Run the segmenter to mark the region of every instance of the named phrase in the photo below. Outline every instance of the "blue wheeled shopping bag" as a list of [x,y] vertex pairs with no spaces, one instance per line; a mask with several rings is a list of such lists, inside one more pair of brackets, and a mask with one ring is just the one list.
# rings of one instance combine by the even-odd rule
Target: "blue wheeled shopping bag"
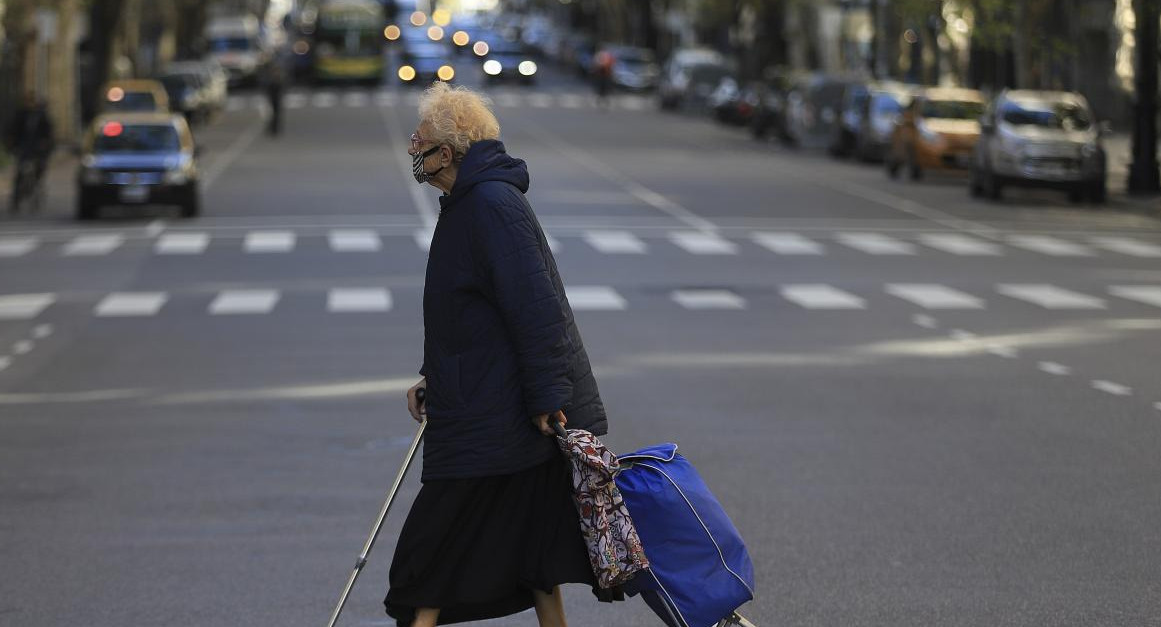
[[619,457],[621,467],[616,482],[639,535],[651,567],[625,586],[625,592],[641,595],[648,605],[671,627],[709,627],[716,624],[750,624],[733,611],[754,597],[753,567],[742,538],[718,502],[692,465],[677,450],[676,444],[661,444]]

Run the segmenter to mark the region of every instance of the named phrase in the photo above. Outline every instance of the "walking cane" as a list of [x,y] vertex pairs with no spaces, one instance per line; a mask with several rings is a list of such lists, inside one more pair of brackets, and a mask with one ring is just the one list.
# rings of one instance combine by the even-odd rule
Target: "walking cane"
[[[423,436],[427,424],[425,418],[420,424],[417,432],[405,456],[403,464],[390,489],[376,521],[350,576],[330,619],[328,627],[335,626],[351,590],[367,561],[367,557],[376,541],[382,526],[396,494],[409,468]],[[425,390],[421,388],[416,391],[417,403],[422,406],[425,398]]]

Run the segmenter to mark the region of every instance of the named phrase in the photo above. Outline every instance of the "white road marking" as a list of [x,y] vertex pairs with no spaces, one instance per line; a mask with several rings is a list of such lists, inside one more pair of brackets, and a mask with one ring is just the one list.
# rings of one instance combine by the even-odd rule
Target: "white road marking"
[[41,294],[23,294],[0,296],[0,320],[27,320],[36,318],[48,307],[56,302],[56,295],[43,293]]
[[329,290],[327,309],[331,312],[341,313],[360,312],[386,312],[392,308],[392,297],[389,290],[382,288],[342,288]]
[[647,252],[647,245],[639,238],[630,232],[624,231],[587,231],[583,236],[586,242],[599,252],[606,254],[643,254]]
[[1068,257],[1086,257],[1093,256],[1093,251],[1081,245],[1054,237],[1041,235],[1012,235],[1007,238],[1010,245],[1053,256]]
[[755,243],[768,249],[775,253],[783,255],[822,255],[826,251],[822,245],[801,235],[794,233],[761,232],[753,234],[752,238]]
[[1046,284],[999,284],[996,290],[1001,294],[1016,299],[1032,303],[1048,309],[1106,309],[1105,301],[1101,299],[1074,292]]
[[334,106],[338,102],[338,98],[334,93],[323,91],[315,94],[312,100],[312,105],[317,108],[329,108]]
[[166,221],[163,219],[156,219],[149,223],[144,230],[145,236],[152,238],[160,235],[166,230]]
[[807,309],[839,310],[866,309],[865,300],[857,296],[825,284],[798,284],[784,286],[781,290],[783,297]]
[[937,233],[919,235],[919,240],[926,246],[957,255],[968,256],[998,256],[1003,254],[1001,248],[995,244],[961,234],[949,233]]
[[248,253],[277,253],[288,252],[294,249],[296,238],[295,233],[288,231],[255,231],[247,234],[244,244],[244,250]]
[[1128,396],[1132,395],[1132,389],[1127,386],[1113,382],[1104,380],[1092,380],[1091,385],[1094,389],[1114,395],[1119,396]]
[[1108,291],[1111,294],[1117,297],[1142,303],[1154,306],[1161,307],[1161,286],[1111,286]]
[[552,106],[552,97],[546,94],[531,94],[527,96],[530,105],[535,108],[548,108]]
[[575,94],[564,94],[559,97],[560,107],[568,109],[578,109],[584,106],[585,100],[583,97]]
[[420,229],[414,232],[414,239],[418,247],[425,252],[429,252],[434,234],[434,230],[429,228],[427,229]]
[[123,244],[125,238],[119,234],[99,234],[97,235],[85,235],[77,236],[64,247],[62,254],[66,256],[95,256],[108,254]]
[[1130,256],[1146,258],[1161,258],[1161,246],[1156,245],[1129,238],[1113,237],[1095,237],[1090,239],[1090,243],[1100,248]]
[[24,355],[30,353],[34,347],[34,342],[27,340],[21,340],[12,345],[12,352],[17,355]]
[[0,257],[4,257],[9,258],[22,256],[27,254],[34,250],[39,244],[39,240],[33,237],[19,238],[0,238]]
[[1070,367],[1054,362],[1045,361],[1043,362],[1039,362],[1038,367],[1043,372],[1059,376],[1066,376],[1071,375],[1072,371]]
[[378,233],[371,230],[332,230],[329,234],[330,247],[337,252],[375,252],[381,250],[382,242]]
[[0,371],[5,370],[10,367],[12,363],[12,359],[6,356],[0,356]]
[[627,306],[625,299],[611,287],[599,286],[566,286],[566,294],[572,309],[579,311],[602,310],[624,310]]
[[979,337],[976,334],[962,329],[953,329],[949,334],[950,337],[958,341],[965,341],[963,342],[973,341]]
[[715,234],[700,232],[675,232],[670,234],[670,240],[676,245],[693,254],[702,255],[733,255],[738,253],[737,245]]
[[516,95],[509,93],[501,93],[494,96],[494,100],[497,106],[508,108],[509,107],[518,107],[520,104],[520,100]]
[[37,339],[43,339],[52,335],[54,331],[52,324],[42,324],[36,326],[33,331],[33,337]]
[[200,232],[194,233],[174,233],[170,232],[162,236],[155,245],[156,254],[179,255],[203,254],[209,243],[209,234]]
[[102,317],[154,316],[158,313],[168,298],[165,293],[157,292],[143,292],[139,293],[112,293],[105,297],[97,306],[94,311],[94,315]]
[[990,346],[985,349],[987,353],[1009,359],[1016,359],[1019,355],[1017,350],[1013,348],[1005,346]]
[[928,309],[978,309],[983,308],[983,301],[971,295],[937,284],[888,284],[885,289],[890,294]]
[[915,245],[884,235],[876,233],[840,233],[835,238],[842,243],[851,248],[873,255],[916,255]]
[[1160,411],[1161,411],[1161,402],[1158,402],[1154,403],[1154,408]]
[[916,314],[912,319],[915,324],[921,327],[929,329],[934,329],[938,328],[938,321],[931,316],[923,314]]
[[617,107],[632,111],[642,111],[648,109],[650,104],[649,101],[639,96],[627,95],[619,98],[615,104]]
[[344,105],[349,107],[358,108],[366,107],[370,103],[370,98],[365,92],[350,92],[345,95],[343,99]]
[[284,102],[285,106],[289,109],[301,109],[307,104],[308,98],[306,94],[299,92],[295,92],[286,95]]
[[253,142],[262,134],[266,125],[260,121],[256,121],[241,135],[236,138],[203,172],[201,189],[203,194],[211,188],[219,177],[236,159],[240,157]]
[[279,293],[275,290],[227,290],[219,293],[209,307],[209,314],[214,315],[257,314],[266,314],[271,312],[279,299]]
[[687,309],[697,310],[714,309],[721,309],[740,310],[745,309],[747,305],[745,299],[728,290],[710,289],[691,289],[689,290],[677,290],[672,293],[671,298],[678,304]]
[[378,92],[376,95],[376,104],[381,107],[394,107],[398,102],[397,96],[393,93],[387,92]]

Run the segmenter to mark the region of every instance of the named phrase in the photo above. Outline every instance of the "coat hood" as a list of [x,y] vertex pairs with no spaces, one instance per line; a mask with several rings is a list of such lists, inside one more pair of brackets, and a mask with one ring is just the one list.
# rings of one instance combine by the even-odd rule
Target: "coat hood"
[[529,187],[529,176],[526,164],[523,160],[509,156],[502,142],[498,140],[483,140],[472,144],[465,155],[459,166],[457,177],[450,194],[440,197],[441,210],[448,209],[480,183],[491,181],[499,181],[508,183],[519,189],[521,193],[526,193]]

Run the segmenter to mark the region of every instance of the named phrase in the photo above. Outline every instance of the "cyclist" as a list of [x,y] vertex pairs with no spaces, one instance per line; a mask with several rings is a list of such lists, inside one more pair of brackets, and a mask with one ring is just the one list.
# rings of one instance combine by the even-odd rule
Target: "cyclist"
[[30,193],[39,186],[46,170],[48,161],[54,146],[54,130],[44,102],[37,98],[35,93],[29,92],[26,96],[22,107],[16,113],[10,123],[6,137],[6,144],[9,150],[16,158],[16,163],[9,207],[10,212],[16,213],[24,195]]

